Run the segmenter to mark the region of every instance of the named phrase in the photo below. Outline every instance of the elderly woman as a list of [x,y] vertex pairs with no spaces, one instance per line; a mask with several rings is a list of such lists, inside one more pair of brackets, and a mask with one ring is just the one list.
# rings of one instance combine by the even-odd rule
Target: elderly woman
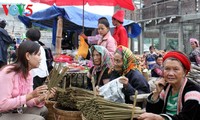
[[164,72],[163,76],[165,76],[157,81],[156,82],[156,88],[153,93],[149,96],[147,101],[146,111],[152,113],[145,113],[139,116],[138,119],[141,120],[200,120],[200,87],[196,84],[194,83],[190,80],[186,78],[187,73],[190,71],[190,62],[186,55],[180,52],[176,51],[171,51],[166,54],[163,59],[164,63]]
[[197,65],[199,66],[200,64],[200,54],[199,41],[198,40],[194,38],[190,38],[190,43],[193,50],[192,51],[189,55],[189,58],[192,64]]
[[95,82],[95,86],[99,86],[99,87],[104,85],[105,84],[109,82],[110,74],[109,76],[109,71],[111,64],[112,66],[110,59],[109,53],[107,49],[104,47],[99,45],[95,45],[90,48],[91,53],[94,66],[90,69],[87,75],[88,79],[87,78],[88,85],[88,89],[91,89],[92,91],[92,85],[91,81],[93,76]]
[[125,103],[132,103],[131,99],[130,101],[130,96],[135,94],[135,90],[137,90],[139,94],[144,93],[148,93],[150,92],[148,83],[144,76],[137,70],[137,61],[135,57],[131,51],[131,50],[121,45],[116,49],[114,56],[114,69],[111,73],[111,75],[110,79],[112,80],[117,78],[121,76],[125,76],[121,78],[120,81],[124,86],[122,90],[125,95]]

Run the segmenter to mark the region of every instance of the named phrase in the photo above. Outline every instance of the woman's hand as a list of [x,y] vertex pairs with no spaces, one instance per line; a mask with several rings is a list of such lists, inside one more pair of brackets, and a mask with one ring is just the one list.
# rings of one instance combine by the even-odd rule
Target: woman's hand
[[48,89],[47,85],[43,85],[38,87],[30,93],[26,95],[26,100],[29,101],[31,99],[36,98],[40,96],[43,96],[47,93]]
[[97,96],[98,94],[99,96],[100,91],[99,90],[99,86],[96,86],[95,88]]
[[52,89],[44,93],[38,97],[37,98],[37,103],[35,104],[40,104],[40,103],[45,101],[46,100],[50,98],[53,98],[55,96],[57,89],[56,87],[52,87],[54,88],[50,88]]
[[38,87],[34,90],[33,91],[32,93],[31,93],[33,97],[33,98],[38,97],[45,94],[46,92],[47,94],[48,89],[47,85],[43,85]]
[[159,79],[155,81],[156,89],[153,91],[155,92],[159,94],[160,94],[162,90],[163,90],[166,85],[166,80],[165,82],[164,78],[157,78]]
[[165,82],[164,78],[157,78],[159,79],[155,81],[155,84],[156,88],[153,92],[152,99],[155,101],[158,99],[159,95],[166,85],[166,80]]
[[56,87],[52,87],[54,88],[50,88],[52,89],[48,91],[45,99],[53,98],[55,96],[57,89]]
[[119,78],[119,82],[126,86],[126,84],[127,86],[129,82],[128,78],[127,78],[124,76],[123,76]]
[[144,113],[140,115],[139,115],[137,119],[140,120],[166,120],[164,118],[159,115],[151,113]]
[[82,33],[79,35],[85,39],[87,39],[87,36],[83,33]]

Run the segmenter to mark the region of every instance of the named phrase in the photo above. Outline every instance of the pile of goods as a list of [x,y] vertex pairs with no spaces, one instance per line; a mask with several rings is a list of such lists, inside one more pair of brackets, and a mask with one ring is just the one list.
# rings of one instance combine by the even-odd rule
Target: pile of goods
[[82,66],[76,63],[71,63],[73,64],[68,64],[69,69],[68,72],[77,72],[85,70],[85,67]]
[[57,101],[60,107],[61,105],[62,109],[69,109],[74,110],[78,109],[77,106],[77,102],[84,102],[84,100],[91,99],[94,95],[92,91],[86,90],[81,88],[73,87],[68,87],[70,88],[65,88],[67,89],[63,92],[59,92],[58,95]]
[[72,57],[67,55],[61,54],[55,58],[54,59],[55,62],[63,62],[72,63],[73,59]]
[[[145,112],[139,107],[133,107],[133,105],[131,105],[123,103],[118,103],[109,101],[99,97],[95,97],[84,101],[85,102],[78,102],[78,109],[82,112],[84,117],[88,120],[130,120],[130,117],[131,119],[133,114],[133,119],[139,116],[141,114]],[[134,109],[134,114],[133,112],[133,108]]]
[[90,91],[80,88],[72,87],[68,87],[65,92],[61,92],[59,93],[57,101],[59,105],[62,109],[71,110],[80,110],[85,118],[87,119],[85,120],[109,120],[113,119],[123,120],[130,119],[133,115],[135,119],[136,117],[145,112],[138,107],[132,107],[136,105],[131,105],[129,104],[112,102],[104,99],[103,97],[98,95],[95,97],[92,91]]

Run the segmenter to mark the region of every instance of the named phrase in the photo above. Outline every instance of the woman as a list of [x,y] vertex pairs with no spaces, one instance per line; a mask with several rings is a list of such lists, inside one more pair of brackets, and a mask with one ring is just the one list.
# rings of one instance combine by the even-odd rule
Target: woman
[[153,65],[151,72],[151,76],[154,77],[162,77],[163,75],[163,59],[162,55],[158,55],[157,57],[156,55],[156,64]]
[[137,70],[137,63],[136,59],[130,49],[127,48],[121,45],[116,49],[114,56],[114,69],[111,73],[111,75],[110,79],[112,80],[117,78],[121,76],[125,76],[121,78],[120,81],[124,86],[122,90],[125,95],[125,103],[132,103],[131,99],[130,101],[130,96],[135,94],[135,90],[137,90],[139,94],[145,93],[149,93],[150,92],[148,83],[144,76]]
[[117,43],[117,47],[119,45],[124,45],[122,46],[128,47],[128,35],[126,30],[124,26],[123,25],[125,12],[123,10],[119,10],[115,12],[112,17],[112,22],[113,26],[115,26],[113,33],[113,36]]
[[[41,86],[37,88],[33,91],[33,79],[30,73],[30,70],[39,66],[41,60],[40,55],[41,54],[40,49],[40,45],[34,42],[28,40],[20,44],[17,54],[17,59],[15,63],[8,65],[4,67],[0,70],[0,88],[2,92],[0,92],[0,120],[28,120],[32,119],[37,120],[43,120],[45,119],[41,116],[45,116],[47,113],[47,109],[44,105],[44,101],[48,95],[49,98],[53,97],[55,93],[55,89],[51,89],[51,91],[48,91],[48,89],[46,85]],[[26,105],[27,107],[24,106]],[[20,113],[22,114],[17,114]]]
[[94,78],[95,82],[95,86],[99,86],[100,87],[109,82],[109,78],[110,78],[109,74],[109,70],[111,65],[109,54],[109,53],[105,47],[97,45],[95,45],[90,48],[91,53],[94,66],[90,69],[87,75],[88,79],[87,78],[88,82],[88,88],[92,90],[92,82],[91,84],[92,77]]
[[190,38],[190,43],[193,50],[192,51],[189,55],[189,58],[192,64],[197,65],[199,66],[200,64],[200,54],[199,41],[198,40],[194,38]]
[[[33,89],[37,88],[39,86],[43,85],[46,79],[49,74],[49,72],[47,66],[47,61],[46,57],[45,53],[46,54],[44,49],[43,46],[40,46],[40,50],[41,54],[40,55],[41,59],[39,67],[35,68],[37,69],[33,69],[32,68],[31,73],[33,77]],[[33,41],[39,44],[39,42],[37,41],[39,41],[41,37],[41,33],[39,29],[34,28],[30,28],[26,33],[26,39],[29,40]]]
[[196,84],[194,83],[186,77],[187,74],[190,70],[191,65],[189,60],[186,55],[180,52],[176,51],[170,51],[165,55],[163,59],[164,71],[163,78],[159,79],[161,80],[156,81],[156,88],[152,94],[148,97],[147,102],[146,111],[152,113],[145,113],[139,116],[138,119],[141,120],[199,120],[200,118],[200,87]]
[[103,19],[104,20],[99,21],[98,26],[98,33],[103,37],[99,40],[98,41],[98,45],[104,46],[109,52],[110,58],[113,59],[114,53],[117,47],[117,44],[115,40],[112,36],[110,32],[109,22],[108,21]]

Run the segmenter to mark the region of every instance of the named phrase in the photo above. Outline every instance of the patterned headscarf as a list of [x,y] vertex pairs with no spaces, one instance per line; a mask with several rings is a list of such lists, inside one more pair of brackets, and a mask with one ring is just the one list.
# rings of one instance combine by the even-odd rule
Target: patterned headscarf
[[123,63],[123,75],[127,74],[129,71],[133,69],[134,71],[134,69],[138,69],[139,62],[137,60],[135,56],[130,49],[127,48],[121,45],[120,45],[116,48],[118,49],[114,52],[117,53],[118,53],[122,55]]
[[104,47],[99,45],[95,45],[90,48],[90,51],[92,58],[93,61],[93,57],[92,54],[94,51],[95,50],[101,54],[101,64],[98,66],[94,66],[95,71],[98,72],[96,71],[101,71],[103,67],[104,69],[104,67],[107,68],[107,67],[110,68],[111,66],[111,61],[108,50]]

